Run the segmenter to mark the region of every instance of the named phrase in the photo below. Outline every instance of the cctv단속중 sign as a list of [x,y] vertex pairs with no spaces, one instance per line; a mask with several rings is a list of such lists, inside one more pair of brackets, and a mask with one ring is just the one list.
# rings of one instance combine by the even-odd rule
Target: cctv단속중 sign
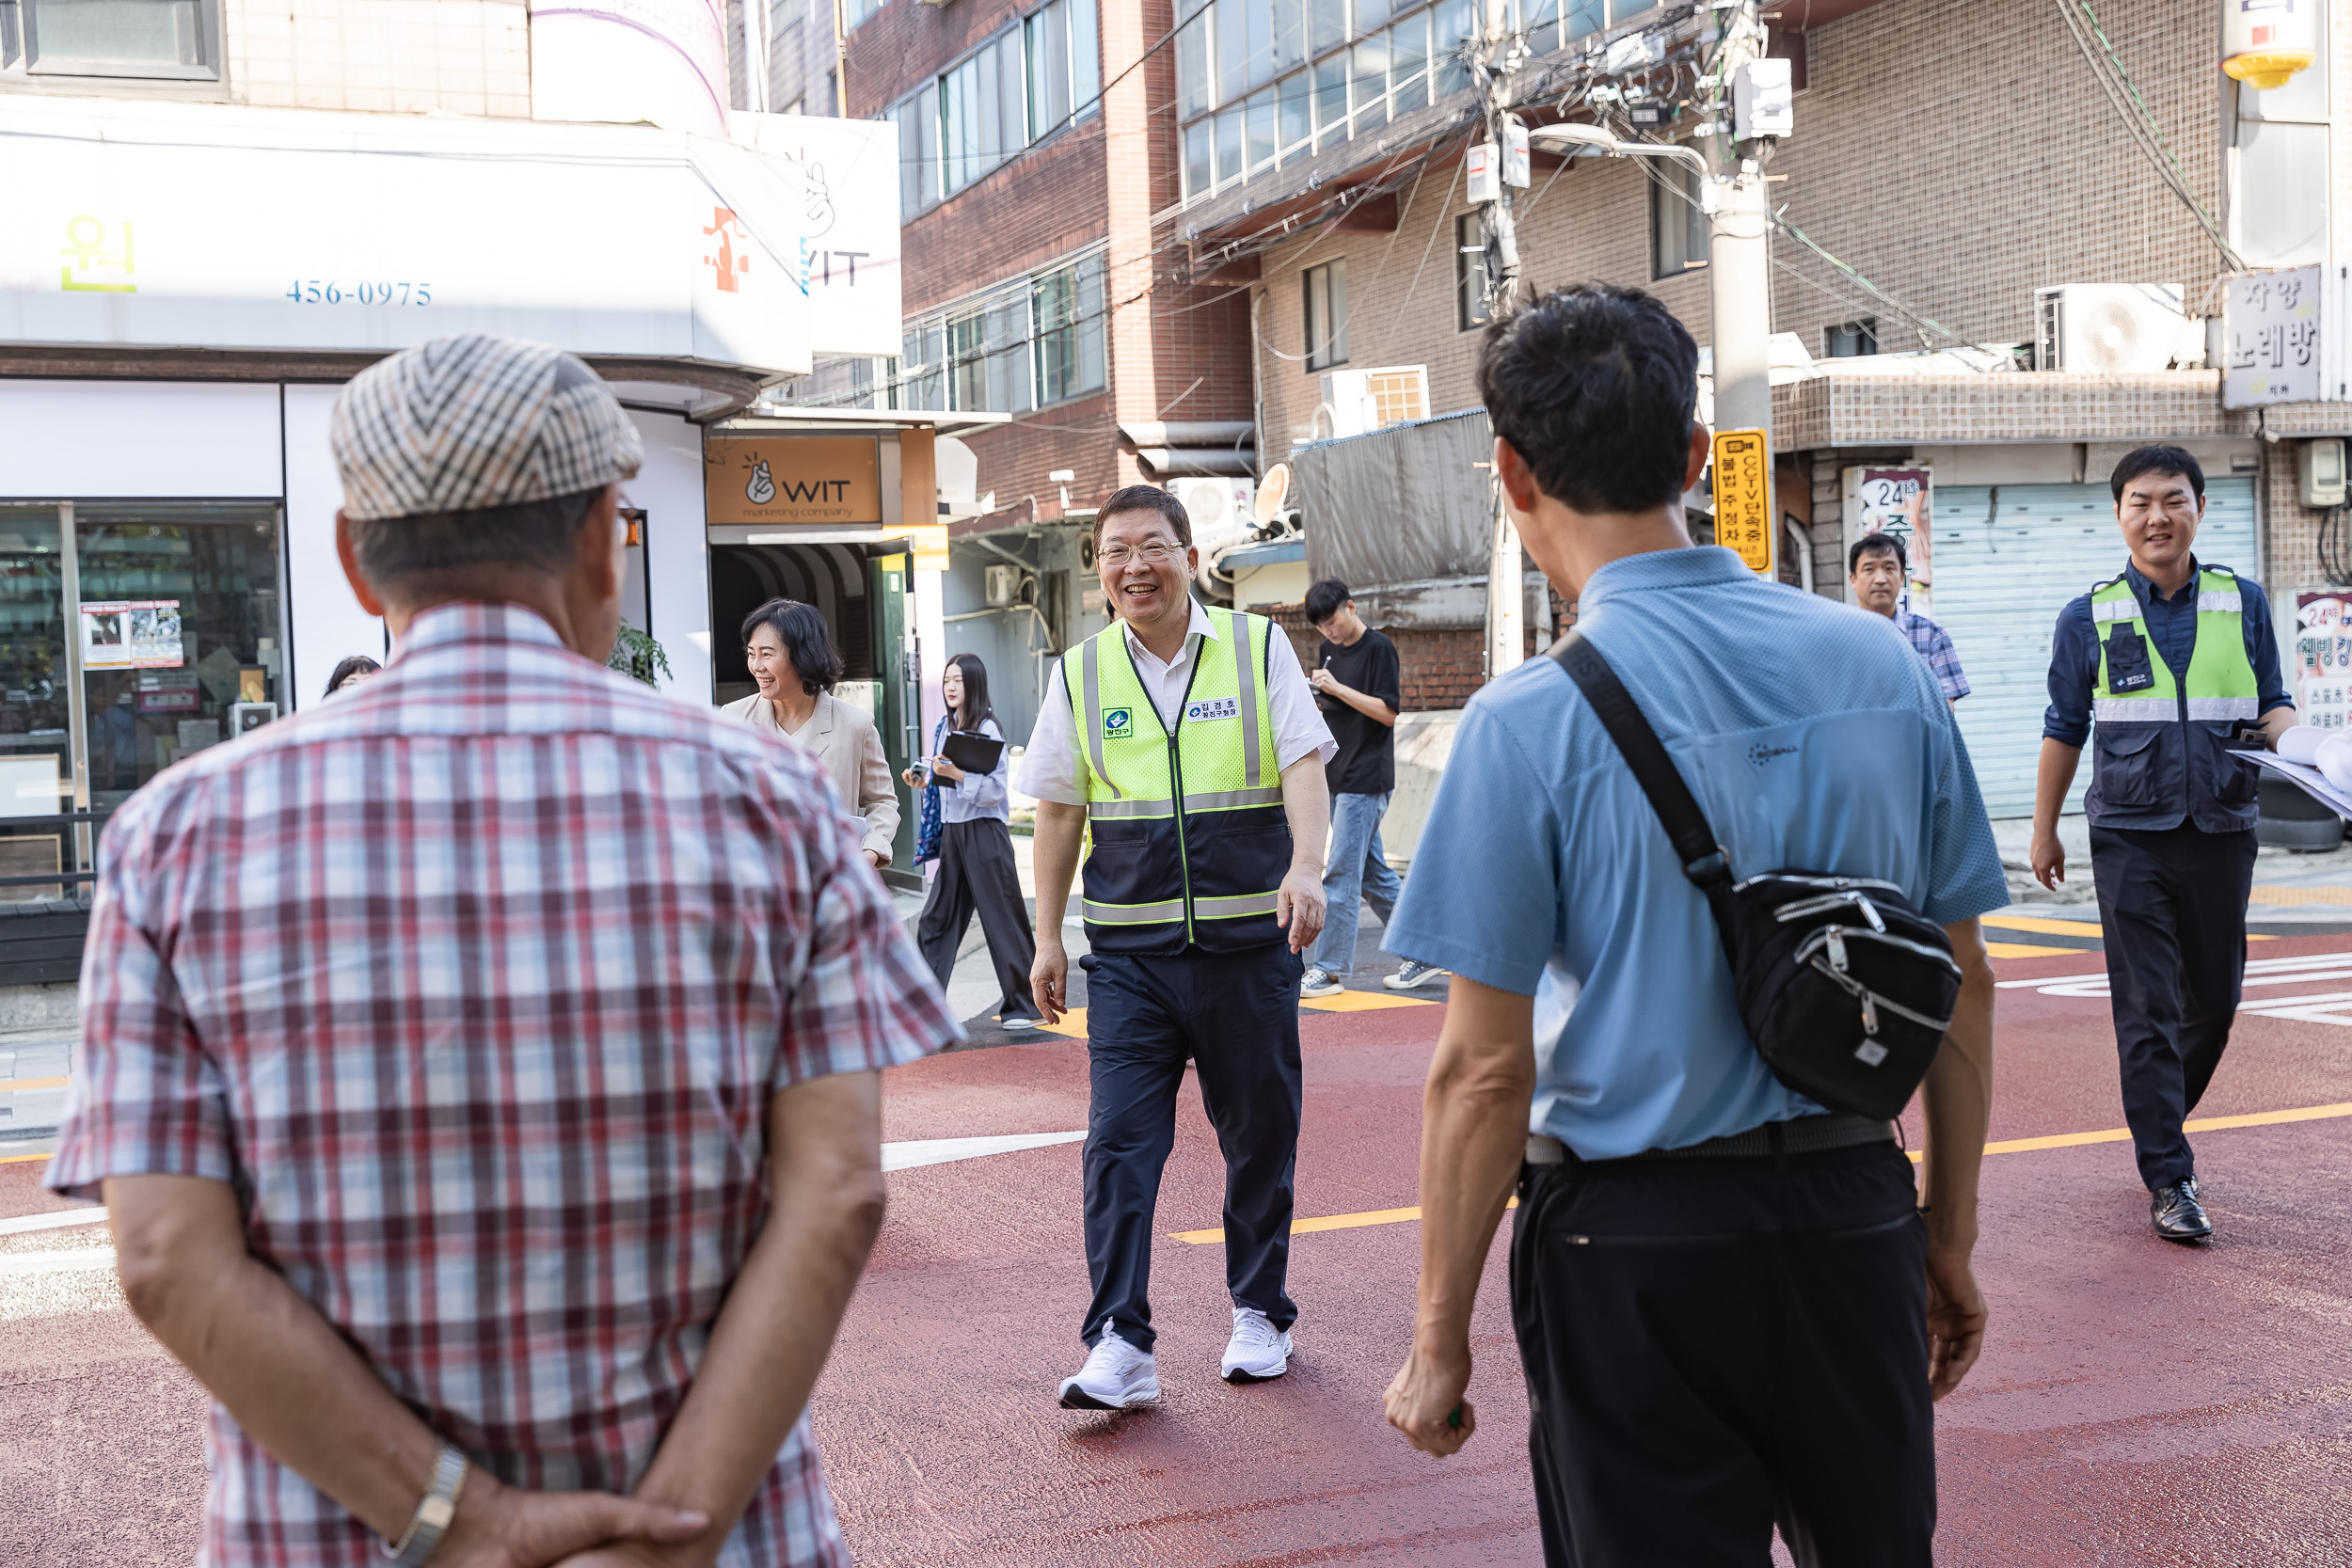
[[1776,573],[1768,436],[1761,430],[1718,431],[1713,437],[1713,490],[1717,543],[1737,551],[1750,570],[1769,577]]

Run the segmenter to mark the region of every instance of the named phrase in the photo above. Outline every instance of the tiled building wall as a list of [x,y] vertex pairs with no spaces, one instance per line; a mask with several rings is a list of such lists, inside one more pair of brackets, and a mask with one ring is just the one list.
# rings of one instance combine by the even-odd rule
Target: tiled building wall
[[229,93],[233,102],[261,106],[415,114],[440,110],[472,116],[528,118],[531,113],[531,56],[527,8],[522,0],[226,0],[222,23]]

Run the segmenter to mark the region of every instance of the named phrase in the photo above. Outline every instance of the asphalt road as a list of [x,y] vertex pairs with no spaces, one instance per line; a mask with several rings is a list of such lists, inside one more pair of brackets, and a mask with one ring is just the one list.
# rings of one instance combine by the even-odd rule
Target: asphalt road
[[[1111,1416],[1059,1411],[1053,1388],[1083,1355],[1075,1331],[1086,1299],[1075,1142],[915,1164],[892,1174],[893,1212],[816,1401],[824,1460],[858,1560],[867,1565],[1537,1563],[1525,1469],[1524,1415],[1496,1248],[1476,1321],[1478,1437],[1451,1462],[1413,1454],[1380,1420],[1377,1401],[1407,1338],[1420,1227],[1391,1213],[1414,1203],[1420,1085],[1442,1008],[1427,1005],[1306,1015],[1307,1108],[1298,1175],[1298,1215],[1343,1222],[1296,1235],[1291,1287],[1303,1310],[1291,1375],[1236,1389],[1215,1375],[1228,1323],[1219,1247],[1177,1236],[1217,1225],[1222,1177],[1213,1137],[1189,1088],[1163,1195],[1153,1284],[1164,1397],[1157,1410]],[[2093,926],[2056,933],[1995,932],[2042,955],[2002,958],[1996,1091],[1978,1268],[1994,1313],[1985,1359],[1939,1414],[1942,1561],[1952,1564],[2352,1564],[2352,935],[2290,935],[2256,943],[2247,1012],[2200,1117],[2243,1122],[2194,1133],[2218,1239],[2189,1250],[2153,1238],[2122,1125]],[[103,1227],[0,1235],[0,1560],[32,1567],[190,1562],[202,1476],[202,1397],[127,1317],[104,1266]],[[1085,1048],[1078,1038],[1040,1037],[940,1056],[891,1075],[884,1129],[900,1164],[952,1153],[934,1140],[1076,1132],[1086,1124]],[[23,1163],[0,1167],[0,1216],[56,1209]]]

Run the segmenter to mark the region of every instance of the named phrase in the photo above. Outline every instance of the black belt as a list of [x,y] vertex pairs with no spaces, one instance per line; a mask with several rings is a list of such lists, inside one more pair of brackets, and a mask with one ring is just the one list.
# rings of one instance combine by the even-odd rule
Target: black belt
[[[1760,1125],[1743,1132],[1673,1149],[1656,1149],[1597,1164],[1664,1163],[1713,1158],[1758,1158],[1816,1153],[1875,1143],[1897,1141],[1894,1124],[1846,1113],[1829,1113]],[[1527,1139],[1525,1160],[1529,1164],[1547,1165],[1567,1163],[1572,1155],[1559,1140],[1538,1133]]]

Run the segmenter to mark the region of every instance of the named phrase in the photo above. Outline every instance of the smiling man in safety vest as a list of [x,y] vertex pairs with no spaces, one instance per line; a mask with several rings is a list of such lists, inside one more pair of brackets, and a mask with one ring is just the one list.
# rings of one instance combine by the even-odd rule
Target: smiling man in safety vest
[[2296,718],[2284,689],[2267,601],[2256,582],[2194,558],[2191,548],[2205,509],[2204,476],[2195,456],[2174,446],[2144,446],[2125,455],[2110,478],[2118,521],[2130,555],[2125,571],[2067,605],[2056,626],[2029,862],[2039,881],[2054,889],[2066,871],[2057,820],[2095,721],[2094,776],[2086,802],[2125,1110],[2158,1236],[2194,1243],[2211,1235],[2183,1124],[2217,1069],[2240,999],[2245,959],[2246,912],[2255,855],[2257,769],[2232,752],[2272,747]]
[[1135,484],[1109,497],[1094,522],[1095,563],[1116,623],[1066,653],[1051,677],[1019,781],[1038,800],[1035,848],[1038,938],[1032,990],[1049,1025],[1068,1009],[1064,912],[1083,844],[1091,1113],[1084,1154],[1084,1224],[1094,1294],[1080,1332],[1090,1354],[1058,1390],[1063,1407],[1114,1410],[1157,1399],[1154,1333],[1147,1290],[1156,1196],[1187,1058],[1229,1166],[1223,1221],[1232,1326],[1220,1371],[1232,1383],[1264,1381],[1286,1371],[1296,1310],[1284,1290],[1301,1093],[1297,1015],[1304,950],[1321,930],[1328,802],[1323,767],[1336,749],[1290,641],[1263,617],[1200,606],[1188,592],[1199,563],[1184,505],[1160,488]]

